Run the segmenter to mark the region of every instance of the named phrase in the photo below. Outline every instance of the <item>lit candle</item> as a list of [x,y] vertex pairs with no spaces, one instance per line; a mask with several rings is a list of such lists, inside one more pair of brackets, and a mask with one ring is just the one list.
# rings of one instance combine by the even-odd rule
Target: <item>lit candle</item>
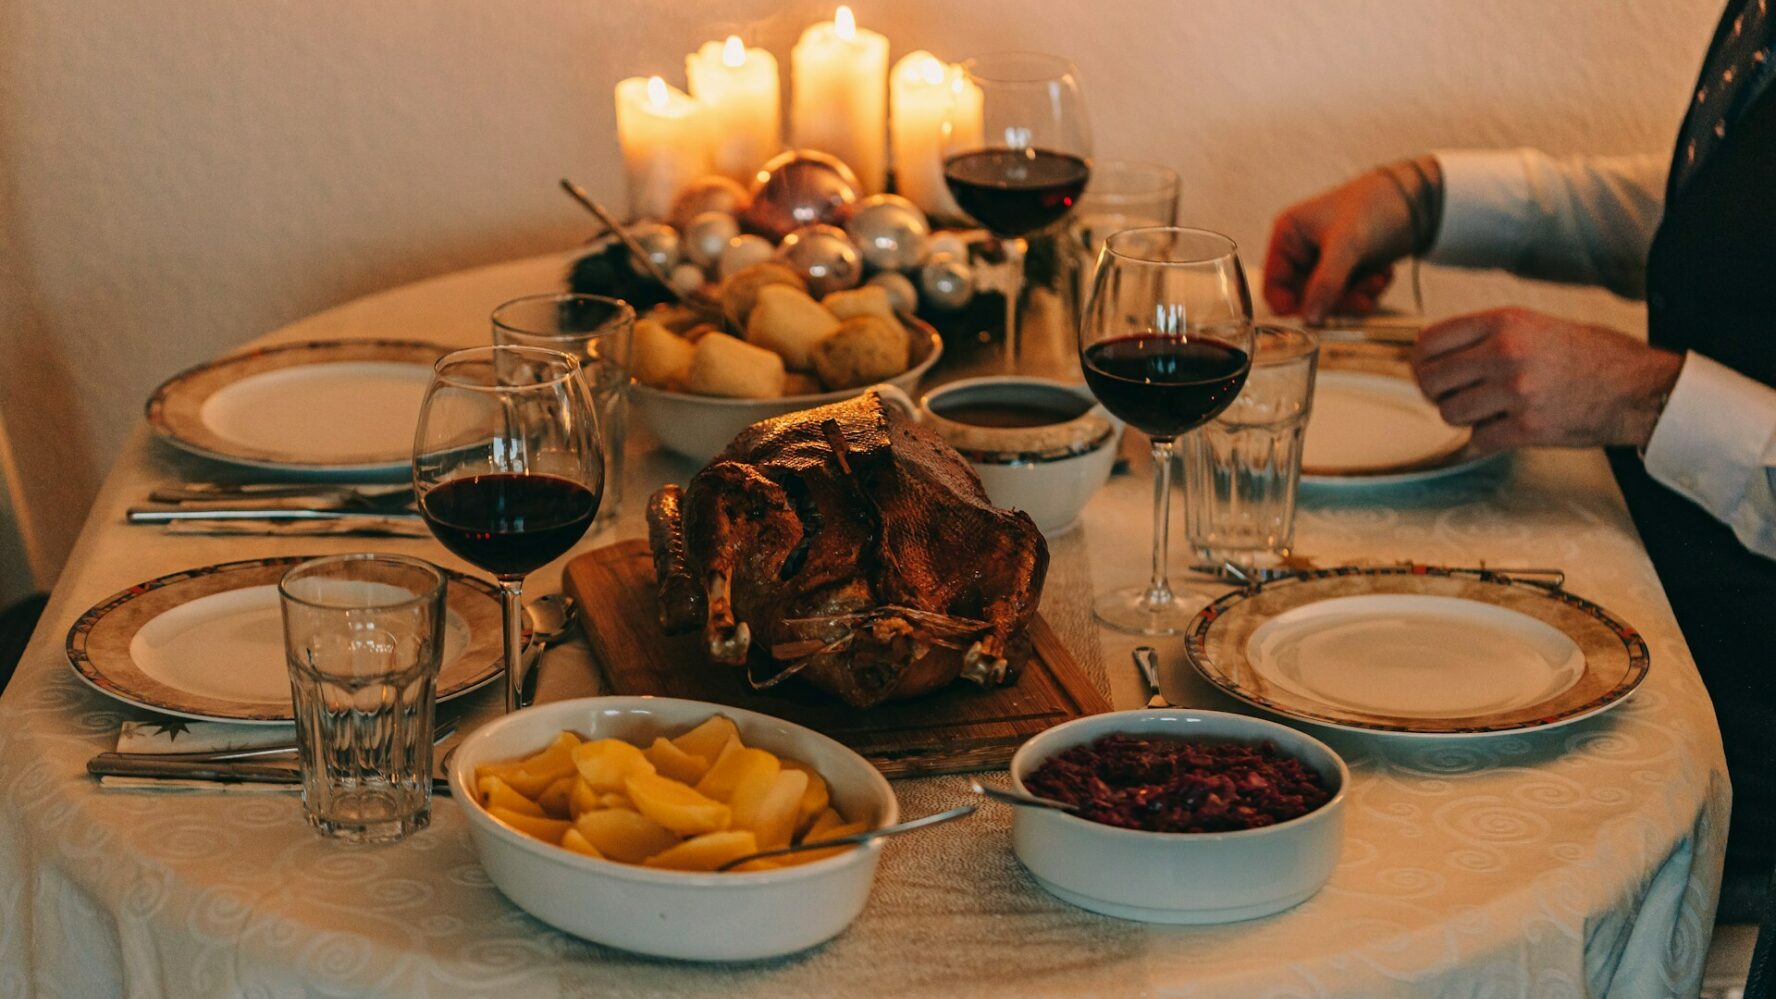
[[710,147],[706,117],[698,103],[657,76],[649,78],[632,77],[620,81],[615,91],[618,132],[628,180],[631,218],[665,219],[678,192],[691,181],[710,172]]
[[963,222],[966,217],[949,193],[943,174],[946,127],[955,129],[956,141],[964,148],[980,144],[982,121],[982,95],[978,86],[967,79],[960,67],[942,62],[927,51],[917,51],[897,62],[891,75],[891,134],[897,190],[934,218]]
[[745,47],[738,36],[729,36],[725,43],[709,42],[685,59],[689,94],[703,105],[711,124],[714,171],[742,183],[749,183],[758,167],[779,151],[781,144],[781,103],[778,65],[774,56],[762,49]]
[[849,7],[839,6],[834,21],[818,23],[805,30],[793,50],[792,129],[796,146],[827,152],[845,161],[855,173],[865,194],[883,191],[886,178],[886,96],[889,44],[883,35],[858,28]]

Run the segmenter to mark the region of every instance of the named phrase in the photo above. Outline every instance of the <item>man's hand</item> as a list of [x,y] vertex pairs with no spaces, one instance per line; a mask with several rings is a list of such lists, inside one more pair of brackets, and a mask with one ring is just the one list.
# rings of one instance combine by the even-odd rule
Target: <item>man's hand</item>
[[1644,448],[1683,363],[1681,356],[1649,347],[1630,336],[1605,327],[1582,324],[1523,309],[1509,308],[1460,317],[1430,326],[1421,332],[1413,352],[1412,367],[1421,389],[1450,424],[1474,426],[1473,447],[1486,452],[1521,446],[1577,447],[1622,444]]
[[[1389,167],[1365,173],[1337,188],[1284,210],[1275,221],[1266,258],[1263,293],[1268,306],[1279,315],[1301,314],[1309,323],[1319,323],[1332,313],[1359,315],[1371,312],[1390,281],[1392,262],[1414,252],[1413,212],[1427,216],[1435,193],[1425,188],[1425,178],[1441,182],[1435,159],[1426,157],[1416,171],[1408,167]],[[1418,198],[1422,204],[1408,208],[1407,197]]]

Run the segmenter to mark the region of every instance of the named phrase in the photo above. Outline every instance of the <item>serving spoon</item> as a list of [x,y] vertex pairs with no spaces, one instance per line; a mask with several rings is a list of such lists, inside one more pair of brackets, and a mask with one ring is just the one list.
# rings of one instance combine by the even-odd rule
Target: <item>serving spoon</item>
[[975,780],[970,786],[974,792],[1001,803],[1021,807],[1031,807],[1071,813],[1075,813],[1079,810],[1077,805],[1045,797],[1037,796],[984,784]]
[[716,868],[717,872],[726,871],[750,861],[792,854],[810,850],[865,843],[875,839],[891,836],[947,822],[970,815],[976,810],[976,805],[965,805],[896,824],[841,837],[835,837],[752,853],[734,859]]

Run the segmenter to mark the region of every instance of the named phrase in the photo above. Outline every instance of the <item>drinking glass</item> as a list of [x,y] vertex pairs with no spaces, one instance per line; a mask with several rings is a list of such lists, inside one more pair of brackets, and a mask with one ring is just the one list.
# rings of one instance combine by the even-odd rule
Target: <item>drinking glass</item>
[[1175,225],[1179,198],[1180,176],[1172,169],[1160,164],[1136,161],[1096,158],[1093,162],[1089,184],[1065,222],[1060,243],[1066,313],[1076,321],[1083,313],[1084,302],[1098,257],[1107,237],[1126,228]]
[[595,409],[575,358],[559,351],[523,346],[493,346],[457,351],[438,360],[421,407],[413,452],[413,480],[420,513],[435,537],[456,555],[494,575],[501,590],[508,713],[522,706],[522,581],[527,574],[565,553],[584,535],[599,508],[604,482],[604,460]]
[[1181,633],[1200,604],[1183,601],[1171,588],[1167,574],[1169,493],[1176,438],[1219,414],[1230,405],[1248,376],[1252,348],[1251,299],[1233,240],[1205,230],[1167,226],[1130,229],[1114,234],[1104,244],[1079,331],[1080,360],[1089,389],[1107,409],[1150,438],[1155,472],[1152,566],[1148,585],[1113,590],[1098,597],[1093,608],[1099,619],[1120,630],[1152,635]]
[[1063,219],[1084,190],[1091,171],[1091,134],[1076,71],[1065,59],[1040,53],[1010,52],[979,56],[965,61],[947,111],[942,141],[945,183],[962,211],[1000,240],[1005,255],[1005,370],[1016,372],[1019,356],[1019,308],[1023,287],[1024,237]]
[[597,530],[612,524],[620,511],[623,495],[623,470],[635,316],[633,308],[623,300],[590,294],[559,293],[521,297],[498,306],[491,315],[494,344],[542,347],[561,351],[575,356],[597,413],[605,456],[604,495],[592,529]]
[[435,685],[443,648],[447,578],[439,569],[421,560],[393,555],[353,554],[311,560],[291,568],[279,582],[287,665],[292,689],[304,808],[309,823],[326,835],[354,842],[388,842],[427,826],[430,815]]
[[1311,410],[1318,355],[1318,339],[1312,334],[1286,326],[1255,326],[1252,368],[1242,391],[1221,415],[1184,435],[1181,443],[1186,537],[1190,548],[1211,567],[1230,562],[1247,571],[1272,554],[1287,555],[1293,541],[1304,432]]

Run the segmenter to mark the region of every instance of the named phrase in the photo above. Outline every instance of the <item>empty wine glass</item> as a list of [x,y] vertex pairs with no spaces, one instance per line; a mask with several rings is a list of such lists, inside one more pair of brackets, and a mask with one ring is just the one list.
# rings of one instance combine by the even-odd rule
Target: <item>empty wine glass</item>
[[604,477],[602,443],[592,401],[575,358],[553,349],[496,345],[453,352],[437,362],[420,411],[413,453],[413,480],[420,513],[435,536],[454,554],[494,575],[501,589],[508,713],[521,706],[522,581],[527,574],[567,552],[584,534],[600,506]]
[[1247,378],[1253,349],[1252,304],[1233,240],[1206,230],[1164,226],[1124,230],[1111,236],[1104,244],[1079,330],[1080,359],[1089,388],[1107,409],[1150,438],[1155,472],[1152,568],[1148,584],[1103,593],[1093,604],[1096,617],[1116,629],[1150,635],[1182,632],[1201,603],[1182,600],[1169,585],[1167,570],[1170,483],[1177,436],[1217,416],[1232,403]]
[[942,132],[945,182],[961,209],[1000,240],[1006,259],[1005,366],[1010,372],[1017,369],[1019,346],[1018,306],[1023,290],[1024,237],[1063,219],[1083,192],[1090,175],[1091,138],[1087,115],[1074,66],[1059,57],[1032,52],[1007,52],[977,56],[962,63],[963,76],[955,83]]

